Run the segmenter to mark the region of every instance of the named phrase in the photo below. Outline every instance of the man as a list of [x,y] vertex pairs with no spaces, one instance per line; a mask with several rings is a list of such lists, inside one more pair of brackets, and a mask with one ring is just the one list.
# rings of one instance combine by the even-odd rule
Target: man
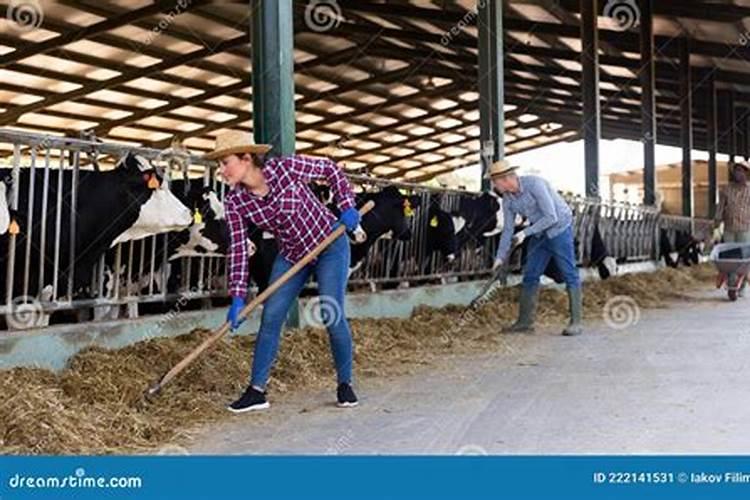
[[[360,219],[351,187],[341,170],[332,160],[297,155],[267,159],[263,156],[271,149],[270,145],[254,145],[248,133],[228,132],[217,137],[215,149],[207,158],[220,160],[221,174],[232,187],[224,200],[226,218],[230,235],[230,246],[228,254],[228,282],[232,303],[226,317],[234,331],[241,323],[239,316],[246,302],[248,271],[248,249],[245,220],[251,221],[259,228],[273,234],[280,250],[272,266],[270,279],[272,283],[310,252],[333,231],[336,225],[343,224],[350,232],[357,228]],[[303,268],[274,292],[264,304],[260,328],[257,335],[249,385],[240,398],[227,408],[235,413],[269,408],[265,389],[279,346],[282,327],[291,305],[302,289],[311,273],[315,273],[320,297],[335,309],[335,313],[325,319],[338,380],[337,397],[339,407],[353,407],[359,403],[352,387],[352,335],[344,311],[344,302],[350,257],[349,240],[342,234],[312,262]],[[333,213],[316,198],[308,186],[309,181],[320,178],[327,179],[341,213],[338,223]]]
[[[723,242],[750,243],[750,187],[747,183],[750,167],[744,163],[734,163],[731,168],[729,182],[721,191],[715,219],[717,225],[724,223]],[[730,285],[734,284],[737,277],[733,272],[728,278]],[[743,297],[746,284],[745,279],[738,294]]]
[[494,188],[503,195],[503,212],[505,221],[514,221],[517,214],[529,219],[530,225],[514,235],[514,226],[507,223],[503,229],[494,267],[500,266],[508,259],[512,240],[519,243],[528,236],[527,260],[524,268],[518,321],[502,330],[507,333],[532,332],[534,327],[536,305],[540,278],[551,259],[555,261],[563,276],[569,297],[570,323],[561,334],[568,336],[582,334],[582,291],[575,257],[571,210],[564,200],[543,178],[536,176],[519,176],[515,173],[518,167],[512,166],[505,160],[499,160],[492,165],[487,175],[491,180]]

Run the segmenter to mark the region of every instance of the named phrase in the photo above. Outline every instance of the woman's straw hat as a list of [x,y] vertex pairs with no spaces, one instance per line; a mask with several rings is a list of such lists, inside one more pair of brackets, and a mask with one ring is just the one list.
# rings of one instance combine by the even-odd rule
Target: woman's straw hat
[[518,169],[518,166],[512,166],[510,162],[506,160],[498,160],[493,163],[488,171],[485,175],[485,178],[494,178],[504,176],[512,173]]
[[250,134],[240,131],[228,131],[217,136],[214,149],[213,151],[205,155],[205,158],[210,160],[217,159],[233,154],[244,153],[256,153],[263,154],[268,152],[272,146],[268,144],[254,144]]

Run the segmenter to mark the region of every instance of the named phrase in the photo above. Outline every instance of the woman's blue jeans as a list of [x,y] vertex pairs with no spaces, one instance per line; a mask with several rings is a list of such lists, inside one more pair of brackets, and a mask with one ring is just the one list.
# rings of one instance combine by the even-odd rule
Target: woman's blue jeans
[[[351,383],[353,350],[351,330],[345,315],[344,303],[350,259],[350,248],[347,236],[343,235],[337,239],[311,263],[306,266],[274,292],[265,303],[262,314],[260,330],[257,334],[251,376],[251,385],[264,391],[278,351],[282,328],[292,303],[298,296],[313,271],[318,285],[321,316],[320,321],[327,326],[333,358],[339,383]],[[270,279],[271,284],[294,265],[278,254],[273,264]]]

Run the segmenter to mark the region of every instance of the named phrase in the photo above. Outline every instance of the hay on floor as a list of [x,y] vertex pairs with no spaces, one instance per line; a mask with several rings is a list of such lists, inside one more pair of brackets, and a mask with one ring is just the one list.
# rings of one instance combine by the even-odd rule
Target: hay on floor
[[[0,452],[31,454],[95,454],[145,452],[152,451],[162,444],[179,439],[197,425],[223,418],[227,413],[224,406],[241,392],[246,385],[254,342],[251,336],[239,336],[224,340],[208,355],[201,358],[186,372],[182,374],[153,402],[144,402],[143,392],[211,332],[197,330],[180,337],[153,339],[116,350],[90,348],[77,354],[61,374],[29,367],[0,371]],[[465,315],[466,307],[418,308],[409,319],[352,320],[356,348],[355,367],[358,378],[377,377],[407,372],[439,356],[504,349],[498,333],[501,326],[515,319],[518,289],[501,289],[477,311]],[[617,295],[631,295],[641,307],[655,307],[698,287],[714,276],[711,266],[699,266],[688,269],[665,269],[654,273],[629,275],[585,285],[585,311],[589,317],[600,316],[606,301]],[[308,328],[285,333],[269,388],[273,394],[305,388],[333,386],[333,369],[326,331]],[[540,299],[539,320],[543,323],[562,323],[567,315],[567,301],[565,293],[545,288]]]

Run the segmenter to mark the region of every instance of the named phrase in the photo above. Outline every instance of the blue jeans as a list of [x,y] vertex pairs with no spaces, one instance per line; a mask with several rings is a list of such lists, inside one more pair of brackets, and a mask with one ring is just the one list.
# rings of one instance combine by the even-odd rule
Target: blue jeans
[[523,274],[522,284],[525,289],[536,288],[551,258],[554,260],[561,273],[568,288],[580,288],[580,279],[576,263],[572,227],[569,226],[564,232],[553,238],[549,238],[542,234],[531,236],[528,246],[527,259]]
[[[325,302],[325,307],[321,307],[322,322],[326,324],[339,383],[351,383],[353,350],[351,330],[345,316],[344,303],[350,258],[350,248],[347,236],[343,235],[338,238],[313,262],[306,266],[293,276],[269,297],[263,308],[260,330],[257,334],[251,376],[251,384],[260,389],[265,389],[272,366],[276,358],[279,346],[282,327],[292,303],[298,296],[313,271],[316,277],[320,299]],[[278,254],[273,264],[270,279],[271,284],[294,265]],[[332,318],[329,313],[332,308],[336,310]]]

